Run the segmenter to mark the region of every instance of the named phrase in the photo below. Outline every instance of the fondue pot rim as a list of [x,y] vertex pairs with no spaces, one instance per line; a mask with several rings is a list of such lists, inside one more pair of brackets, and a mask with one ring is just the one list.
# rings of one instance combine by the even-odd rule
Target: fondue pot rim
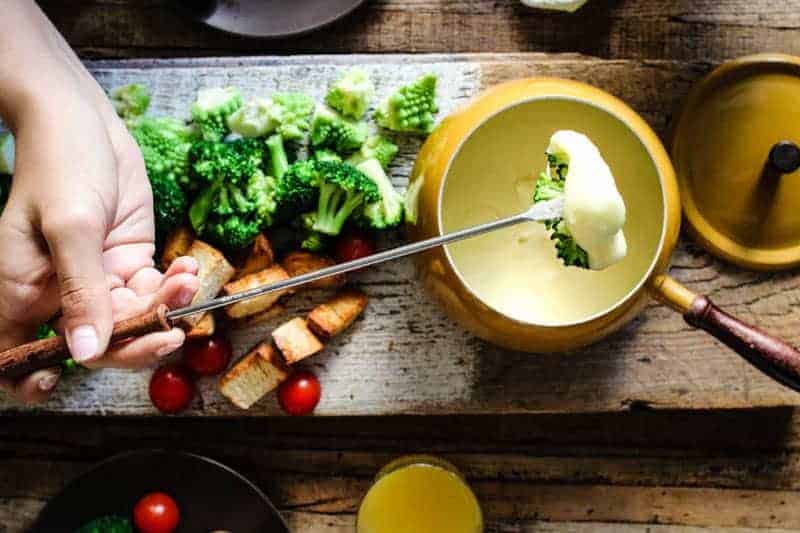
[[[436,219],[439,233],[443,235],[443,223],[442,218],[443,208],[444,188],[449,178],[452,164],[461,151],[465,143],[482,127],[502,113],[519,106],[541,100],[560,100],[571,101],[590,106],[606,113],[627,127],[644,149],[658,177],[658,184],[662,202],[661,231],[657,248],[653,252],[649,266],[627,293],[607,308],[577,320],[561,322],[554,324],[545,324],[513,317],[485,301],[473,288],[464,277],[451,255],[449,245],[442,246],[443,252],[453,272],[465,289],[477,300],[506,319],[522,325],[546,328],[567,328],[586,324],[612,313],[626,304],[644,289],[656,271],[665,246],[668,228],[668,200],[664,184],[665,178],[655,156],[640,134],[637,128],[613,109],[586,98],[570,95],[550,94],[532,96],[513,101],[496,110],[482,119],[460,140],[451,155],[444,169],[437,194]],[[600,90],[589,85],[571,80],[541,77],[532,79],[555,80],[560,82]],[[605,93],[625,109],[630,107],[612,95]]]

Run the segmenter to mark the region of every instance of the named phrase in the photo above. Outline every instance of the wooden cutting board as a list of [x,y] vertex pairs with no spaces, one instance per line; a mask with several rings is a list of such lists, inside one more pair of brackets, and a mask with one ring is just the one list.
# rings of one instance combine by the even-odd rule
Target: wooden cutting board
[[[713,339],[688,327],[680,316],[655,303],[624,330],[587,350],[561,355],[529,355],[501,350],[472,337],[449,320],[420,288],[410,261],[400,261],[352,277],[372,297],[366,316],[310,363],[322,381],[323,395],[317,415],[450,414],[479,413],[616,411],[639,408],[740,408],[800,404],[800,396],[762,376]],[[628,101],[661,135],[691,85],[714,65],[665,61],[602,60],[582,56],[517,55],[309,56],[232,59],[105,61],[88,65],[105,88],[136,81],[152,87],[154,112],[185,116],[199,87],[236,84],[246,95],[267,94],[276,90],[301,90],[321,99],[328,83],[349,65],[359,65],[372,73],[380,96],[430,70],[440,76],[441,117],[466,102],[483,88],[508,79],[540,75],[568,77],[592,83]],[[695,291],[711,294],[716,302],[742,318],[795,342],[800,342],[800,275],[796,272],[774,274],[752,273],[718,262],[684,238],[674,255],[672,274]],[[150,373],[107,370],[65,377],[55,397],[37,411],[129,415],[154,414],[146,391]],[[236,409],[216,392],[214,380],[205,380],[199,397],[187,416],[275,415],[280,411],[271,395],[246,412]],[[401,154],[391,169],[396,186],[404,186],[420,142],[411,139],[401,141]],[[270,333],[274,323],[232,335],[237,356]],[[290,316],[306,312],[325,294],[304,294],[291,299]],[[0,404],[2,412],[29,410],[6,402]]]

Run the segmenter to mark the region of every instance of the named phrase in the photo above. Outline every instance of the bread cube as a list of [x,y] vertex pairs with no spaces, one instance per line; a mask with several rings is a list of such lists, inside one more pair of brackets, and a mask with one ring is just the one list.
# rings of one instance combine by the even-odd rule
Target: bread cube
[[369,300],[363,292],[353,289],[349,289],[340,292],[326,302],[317,306],[308,314],[307,321],[309,329],[321,339],[327,341],[338,335],[350,326],[355,319],[363,312]]
[[272,332],[272,336],[275,343],[282,353],[287,363],[291,365],[300,361],[322,350],[324,347],[320,341],[309,329],[305,319],[298,317],[283,324]]
[[[332,266],[336,264],[331,258],[321,255],[305,251],[295,251],[287,254],[283,259],[281,263],[291,278],[324,268]],[[315,289],[324,289],[337,288],[345,284],[346,278],[344,274],[333,275],[307,284],[303,286],[304,288]]]
[[255,347],[229,370],[219,381],[219,391],[239,408],[247,409],[267,394],[278,387],[281,383],[289,377],[289,369],[275,346],[268,342],[263,342]]
[[[280,265],[274,265],[268,268],[241,278],[226,284],[223,289],[224,295],[231,295],[290,278],[287,273]],[[236,319],[260,313],[270,308],[282,296],[291,292],[291,288],[266,294],[245,300],[226,307],[225,312],[229,318]]]

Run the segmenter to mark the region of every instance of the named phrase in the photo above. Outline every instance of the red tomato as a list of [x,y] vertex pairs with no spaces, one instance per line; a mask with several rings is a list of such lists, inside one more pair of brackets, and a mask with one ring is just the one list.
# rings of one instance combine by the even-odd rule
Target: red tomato
[[348,233],[343,236],[336,242],[334,253],[336,261],[341,263],[350,261],[371,255],[375,253],[375,246],[369,238],[362,233],[353,231]]
[[186,367],[198,376],[211,376],[219,374],[226,369],[231,359],[232,353],[232,348],[228,339],[224,336],[220,334],[216,334],[211,337],[189,341],[185,344],[183,361]]
[[149,387],[149,393],[151,401],[156,408],[165,413],[175,413],[188,407],[194,395],[195,389],[193,380],[187,371],[176,365],[168,365],[158,368],[152,375]]
[[310,414],[316,408],[321,396],[321,387],[319,381],[314,374],[308,371],[301,371],[293,374],[284,382],[281,385],[278,392],[279,403],[282,409],[288,414],[295,416],[300,416]]
[[178,507],[175,501],[168,495],[162,492],[154,492],[146,495],[139,500],[134,508],[133,516],[135,525],[140,533],[171,533],[176,529],[179,521],[180,515]]

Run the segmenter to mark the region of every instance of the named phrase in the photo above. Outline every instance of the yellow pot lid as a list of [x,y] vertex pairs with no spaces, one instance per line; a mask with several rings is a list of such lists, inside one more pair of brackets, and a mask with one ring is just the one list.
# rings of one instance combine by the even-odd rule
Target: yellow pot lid
[[679,181],[684,215],[695,238],[713,253],[736,264],[755,269],[776,269],[800,265],[800,110],[800,57],[772,54],[750,56],[726,63],[711,73],[694,88],[674,124],[671,153]]

